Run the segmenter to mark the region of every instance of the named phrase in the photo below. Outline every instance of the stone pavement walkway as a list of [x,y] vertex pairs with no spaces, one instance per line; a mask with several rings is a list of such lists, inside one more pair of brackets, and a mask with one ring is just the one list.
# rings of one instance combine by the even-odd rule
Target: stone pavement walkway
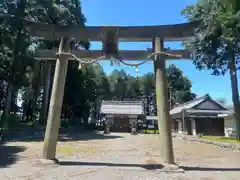
[[57,157],[61,162],[57,165],[42,165],[39,161],[43,144],[41,141],[37,142],[30,141],[20,142],[12,142],[0,147],[0,179],[5,180],[81,180],[164,180],[239,180],[240,174],[240,152],[234,152],[231,150],[218,147],[211,145],[185,141],[187,140],[174,139],[174,149],[176,162],[185,170],[185,173],[170,173],[160,172],[161,164],[161,159],[159,149],[159,139],[157,135],[148,135],[140,134],[136,136],[132,136],[128,134],[114,133],[107,135],[97,134],[91,133],[64,139],[58,143],[57,152]]

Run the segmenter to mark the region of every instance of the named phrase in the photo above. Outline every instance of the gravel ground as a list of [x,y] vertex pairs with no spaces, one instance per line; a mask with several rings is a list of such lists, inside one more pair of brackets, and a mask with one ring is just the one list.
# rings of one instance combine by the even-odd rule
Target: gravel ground
[[218,147],[212,145],[185,141],[187,140],[174,139],[174,147],[175,159],[179,166],[186,170],[185,173],[172,173],[161,172],[161,159],[159,149],[159,139],[157,135],[146,135],[140,134],[136,136],[132,136],[128,134],[112,133],[110,135],[92,134],[83,135],[69,139],[67,138],[63,141],[58,143],[57,152],[57,157],[61,162],[57,165],[42,165],[39,160],[41,157],[41,152],[43,144],[41,141],[37,142],[12,142],[0,147],[0,180],[48,180],[98,180],[155,180],[159,179],[176,180],[240,180],[240,152],[233,152],[232,150]]

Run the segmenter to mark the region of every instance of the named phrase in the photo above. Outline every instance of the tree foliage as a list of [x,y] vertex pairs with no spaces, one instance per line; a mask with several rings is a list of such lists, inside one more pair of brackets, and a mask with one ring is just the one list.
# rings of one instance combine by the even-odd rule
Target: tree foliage
[[[77,63],[73,62],[69,64],[65,90],[62,115],[73,123],[77,123],[76,120],[80,119],[77,121],[87,124],[89,115],[96,120],[99,115],[100,105],[102,100],[135,101],[143,101],[145,104],[145,110],[147,114],[156,115],[155,88],[155,78],[153,73],[149,73],[139,77],[134,77],[128,74],[123,70],[114,70],[110,75],[106,75],[102,69],[101,65],[97,64],[90,66],[85,66],[79,71],[77,67]],[[172,65],[167,70],[168,74],[168,78],[171,83],[172,94],[170,98],[173,106],[177,103],[182,103],[193,99],[196,95],[191,92],[191,83],[176,66]]]
[[171,104],[182,103],[189,101],[195,98],[196,96],[195,94],[191,92],[192,85],[190,80],[185,76],[184,76],[182,71],[174,65],[170,65],[167,69],[167,73],[169,89],[169,95],[171,103]]
[[237,138],[240,139],[240,106],[238,89],[237,70],[240,66],[239,62],[240,44],[240,0],[199,0],[195,5],[189,6],[184,9],[182,13],[189,21],[197,21],[198,25],[195,30],[194,38],[186,43],[187,48],[195,52],[195,56],[193,62],[198,69],[202,69],[206,68],[212,70],[212,75],[224,75],[228,71],[230,72],[230,76],[232,89],[232,98],[236,117],[237,121]]
[[[12,100],[10,99],[16,99],[15,94],[12,92],[24,87],[28,87],[33,90],[33,94],[28,104],[36,104],[40,91],[40,87],[41,83],[36,83],[41,81],[41,64],[33,59],[34,52],[40,48],[46,48],[51,49],[58,46],[59,41],[44,41],[36,40],[30,37],[26,28],[24,25],[26,21],[41,23],[57,24],[62,26],[69,25],[81,25],[84,29],[86,20],[81,11],[80,1],[74,0],[70,1],[38,0],[29,1],[27,0],[5,0],[1,3],[0,12],[1,10],[0,38],[0,67],[1,85],[5,87],[1,93],[2,101],[5,103],[4,108],[4,117],[7,117],[9,113]],[[74,41],[70,44],[75,48],[82,46],[85,48],[89,48],[89,42],[78,42]],[[34,105],[30,105],[32,109],[35,109]]]
[[217,102],[224,106],[228,105],[227,104],[227,100],[224,98],[220,98],[216,100]]
[[[218,75],[225,74],[229,67],[229,63],[239,56],[239,38],[238,40],[240,29],[240,9],[235,8],[234,3],[240,4],[237,0],[228,1],[222,0],[212,0],[214,1],[206,0],[199,0],[196,5],[189,6],[184,9],[182,13],[189,21],[198,21],[199,23],[198,27],[195,30],[195,35],[193,40],[186,43],[187,47],[195,52],[195,58],[192,60],[198,69],[206,68],[210,69],[214,75]],[[239,67],[238,60],[233,62]],[[236,7],[240,7],[237,4]]]

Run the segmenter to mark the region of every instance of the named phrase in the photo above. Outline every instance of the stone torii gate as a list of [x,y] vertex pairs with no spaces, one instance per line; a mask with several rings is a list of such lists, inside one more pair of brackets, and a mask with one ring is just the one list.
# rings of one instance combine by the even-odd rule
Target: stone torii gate
[[[55,160],[56,148],[60,123],[60,117],[62,105],[67,68],[69,56],[63,55],[64,53],[69,51],[70,40],[77,40],[102,41],[102,34],[106,31],[118,32],[118,41],[131,42],[131,41],[138,42],[152,42],[153,46],[151,51],[120,51],[120,56],[125,59],[130,60],[144,59],[145,58],[153,53],[154,61],[154,68],[156,79],[156,87],[157,109],[159,129],[160,133],[161,153],[163,160],[166,164],[174,164],[174,160],[171,130],[171,120],[169,112],[168,95],[168,88],[165,69],[165,63],[167,59],[189,59],[191,54],[183,50],[170,51],[164,52],[164,41],[181,41],[192,37],[196,23],[188,23],[171,25],[155,26],[133,26],[117,27],[92,26],[84,28],[76,26],[72,27],[63,27],[46,24],[42,24],[29,23],[27,24],[31,36],[42,38],[49,40],[56,40],[61,39],[59,47],[51,96],[47,121],[47,126],[45,134],[43,154],[43,159],[51,160]],[[88,59],[94,59],[100,56],[101,51],[84,51],[74,52],[79,57]],[[37,54],[37,58],[47,60],[54,60],[56,57],[56,52],[47,50],[43,50]]]

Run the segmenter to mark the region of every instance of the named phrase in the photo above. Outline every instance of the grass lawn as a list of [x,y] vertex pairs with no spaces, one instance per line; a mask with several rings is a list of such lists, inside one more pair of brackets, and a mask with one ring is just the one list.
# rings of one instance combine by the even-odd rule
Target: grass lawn
[[84,147],[78,148],[80,147],[63,146],[58,146],[56,150],[59,153],[63,153],[65,155],[69,155],[69,156],[75,153],[75,154],[80,153],[92,153],[92,154],[97,152],[98,151],[104,149],[100,147]]
[[199,138],[209,140],[222,142],[224,143],[227,143],[240,144],[240,141],[236,140],[235,138],[227,137],[213,136],[203,136]]
[[156,132],[156,133],[160,132],[158,130],[154,131],[155,130],[144,130],[144,133],[147,133],[152,134]]

